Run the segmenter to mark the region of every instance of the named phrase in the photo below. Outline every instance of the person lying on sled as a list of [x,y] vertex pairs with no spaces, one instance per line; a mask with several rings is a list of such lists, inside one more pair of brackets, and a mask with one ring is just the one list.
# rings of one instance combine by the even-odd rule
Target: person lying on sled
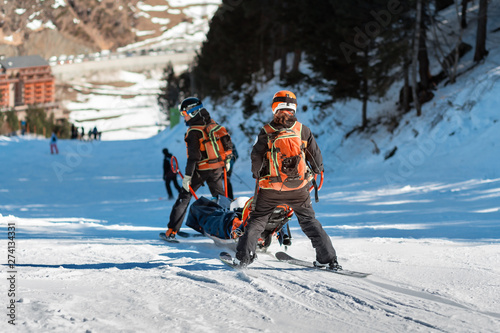
[[[213,200],[203,197],[201,197],[192,204],[189,210],[186,225],[214,240],[218,244],[226,246],[236,245],[238,238],[244,234],[246,226],[246,221],[250,213],[253,198],[243,197],[237,198],[233,201],[223,196],[219,196]],[[291,235],[288,223],[293,215],[293,210],[287,205],[278,205],[269,218],[266,227],[258,241],[258,246],[263,252],[270,246],[273,236],[276,237],[280,245],[288,246],[291,245]]]

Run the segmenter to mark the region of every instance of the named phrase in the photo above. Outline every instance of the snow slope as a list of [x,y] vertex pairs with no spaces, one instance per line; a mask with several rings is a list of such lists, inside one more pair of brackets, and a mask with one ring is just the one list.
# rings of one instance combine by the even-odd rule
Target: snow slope
[[[178,157],[181,166],[185,165],[184,125],[146,140],[86,142],[60,140],[60,155],[50,155],[48,140],[32,138],[2,138],[0,145],[2,164],[0,176],[0,218],[5,265],[8,252],[7,225],[16,227],[15,267],[1,266],[3,301],[6,307],[11,299],[15,301],[16,328],[9,324],[6,315],[1,323],[3,332],[61,332],[76,331],[99,332],[227,332],[231,331],[314,332],[399,332],[403,331],[446,332],[496,332],[500,323],[500,252],[498,151],[499,123],[486,120],[494,115],[495,93],[484,95],[471,114],[478,125],[456,143],[455,138],[445,140],[412,172],[402,173],[399,162],[376,163],[369,158],[364,162],[351,163],[352,168],[327,172],[319,203],[313,203],[318,217],[331,237],[342,265],[346,268],[373,273],[367,279],[358,279],[302,269],[278,262],[271,256],[263,253],[247,273],[231,270],[217,259],[220,248],[207,238],[187,238],[177,245],[164,243],[156,237],[166,226],[172,202],[157,199],[165,195],[161,174],[162,147],[167,146]],[[294,240],[288,251],[298,257],[312,260],[314,251],[294,219],[291,223]],[[234,183],[237,195],[251,195],[248,159],[243,158],[236,165]],[[7,297],[8,279],[15,270],[15,297]],[[234,135],[242,156],[249,145],[242,136]],[[387,182],[387,173],[405,178],[403,183]],[[336,156],[324,153],[327,166],[336,165]],[[442,122],[443,134],[454,130]],[[199,194],[209,196],[207,189],[202,188]],[[274,243],[270,253],[281,249]],[[406,147],[418,147],[414,141]]]
[[101,140],[129,140],[147,138],[157,134],[160,130],[165,128],[166,116],[161,112],[157,102],[157,95],[160,91],[162,73],[158,70],[147,73],[136,73],[121,71],[114,74],[104,73],[95,74],[84,79],[73,80],[72,85],[73,89],[79,89],[74,100],[66,102],[66,107],[71,111],[69,121],[79,127],[80,134],[83,126],[85,133],[96,127],[102,134]]
[[[231,331],[314,332],[379,332],[423,331],[468,332],[495,332],[500,324],[499,300],[500,292],[500,256],[498,206],[500,178],[476,178],[466,173],[436,173],[430,167],[403,186],[385,185],[379,171],[368,175],[358,174],[339,179],[328,178],[315,209],[338,251],[339,260],[344,267],[372,273],[367,279],[358,279],[305,270],[277,262],[271,255],[263,254],[247,273],[232,271],[216,259],[220,250],[211,240],[203,238],[186,239],[179,245],[167,244],[157,239],[157,233],[165,229],[172,202],[157,199],[165,195],[161,175],[161,147],[168,144],[184,166],[182,140],[183,127],[179,126],[173,131],[147,140],[96,142],[60,141],[60,155],[49,155],[48,141],[35,139],[3,139],[0,146],[3,163],[0,186],[0,205],[2,232],[1,247],[7,257],[6,225],[10,223],[16,226],[16,328],[9,325],[6,318],[1,322],[3,332],[85,331],[94,332],[227,332]],[[314,251],[294,220],[291,228],[295,240],[288,252],[302,258],[313,259]],[[3,301],[8,304],[6,278],[9,267],[1,266]],[[234,183],[238,195],[248,195],[250,191],[235,178]],[[246,183],[251,182],[245,165],[235,171]],[[434,159],[434,163],[443,166],[447,160]],[[280,249],[274,243],[270,253]],[[209,195],[205,188],[199,194]]]
[[[180,166],[185,166],[184,125],[143,140],[87,142],[59,140],[60,155],[50,155],[48,140],[30,137],[16,138],[0,137],[0,249],[2,256],[0,292],[4,311],[0,326],[2,332],[329,332],[497,332],[500,325],[500,191],[499,52],[498,46],[490,45],[490,54],[485,62],[463,75],[458,84],[440,87],[433,102],[425,105],[420,119],[406,114],[392,135],[378,132],[369,137],[359,133],[346,140],[343,135],[357,124],[359,105],[356,101],[335,106],[321,117],[311,104],[322,96],[306,87],[298,91],[299,104],[311,106],[298,117],[315,131],[326,164],[325,183],[314,209],[337,250],[340,264],[346,268],[372,273],[365,280],[303,269],[278,262],[269,254],[262,254],[246,273],[232,270],[216,259],[221,249],[207,238],[186,238],[179,244],[168,244],[158,239],[158,232],[165,230],[173,201],[158,200],[166,195],[161,175],[162,147],[167,147],[178,157]],[[235,165],[233,184],[238,197],[253,193],[248,157],[251,141],[237,130],[241,121],[240,104],[213,104],[209,99],[204,102],[216,120],[223,121],[231,129],[241,157]],[[295,219],[291,222],[293,241],[287,252],[297,257],[312,260],[314,251]],[[265,105],[279,85],[269,81],[254,98]],[[268,113],[249,118],[244,124],[250,128],[269,119]],[[8,225],[16,227],[14,241],[8,239]],[[8,324],[11,300],[16,326]],[[397,145],[395,156],[385,160],[384,155]],[[370,137],[376,142],[382,153],[375,155]],[[8,267],[9,254],[15,258],[15,265]],[[269,253],[283,250],[273,243]],[[198,194],[209,196],[208,190],[202,187]],[[383,115],[383,102],[380,108],[371,111]]]

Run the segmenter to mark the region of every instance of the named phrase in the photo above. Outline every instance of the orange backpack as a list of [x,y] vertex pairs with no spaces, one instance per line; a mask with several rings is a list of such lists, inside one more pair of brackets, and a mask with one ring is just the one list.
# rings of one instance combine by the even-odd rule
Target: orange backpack
[[208,125],[204,126],[191,126],[187,132],[186,138],[190,130],[197,130],[202,133],[202,137],[200,140],[200,148],[203,157],[198,163],[198,170],[211,170],[220,168],[225,166],[226,162],[231,158],[233,145],[230,137],[225,127],[218,124],[212,119]]
[[273,128],[270,124],[265,125],[264,129],[268,137],[268,149],[265,158],[268,168],[268,173],[260,176],[259,181],[259,187],[265,189],[272,189],[280,191],[289,191],[299,189],[308,184],[313,178],[305,159],[305,149],[308,143],[301,140],[302,123],[296,122],[291,128],[277,129]]

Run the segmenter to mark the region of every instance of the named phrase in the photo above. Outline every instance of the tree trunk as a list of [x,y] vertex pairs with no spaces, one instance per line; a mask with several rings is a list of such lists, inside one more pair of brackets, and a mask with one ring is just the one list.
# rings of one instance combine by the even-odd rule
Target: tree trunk
[[419,0],[420,5],[420,9],[417,15],[420,15],[420,22],[418,26],[420,27],[418,42],[418,54],[419,70],[419,74],[422,90],[426,91],[430,88],[431,80],[431,76],[429,67],[430,65],[426,43],[426,34],[425,23],[423,19],[425,12],[425,0]]
[[403,67],[404,81],[403,94],[402,107],[405,113],[409,111],[410,109],[410,90],[409,75],[409,71],[411,62],[407,59],[406,60],[405,58]]
[[486,29],[487,25],[487,10],[488,0],[479,0],[479,9],[477,30],[476,43],[476,48],[474,57],[474,61],[477,62],[481,61],[489,53],[486,49],[486,37],[487,33]]
[[267,63],[265,70],[266,81],[268,81],[274,78],[274,69],[275,51],[276,47],[275,46],[275,42],[276,40],[273,35],[272,38],[271,44],[267,49],[267,54],[265,55],[267,59],[266,63]]
[[195,76],[194,69],[194,63],[191,63],[189,68],[190,86],[190,95],[193,96],[197,94],[198,94],[198,92],[196,88]]
[[422,8],[422,0],[417,0],[417,14],[415,31],[414,48],[412,70],[412,88],[414,104],[417,112],[417,116],[421,116],[421,108],[418,96],[417,83],[417,78],[419,47],[420,34],[421,30]]
[[294,55],[292,68],[292,72],[299,72],[299,67],[301,60],[302,49],[296,48],[294,51]]
[[462,0],[461,20],[461,25],[462,29],[465,29],[467,26],[466,13],[467,15],[467,7],[469,0]]
[[363,85],[362,110],[362,128],[364,129],[366,128],[368,124],[367,116],[367,112],[368,92],[368,86],[367,79],[365,78],[363,78]]
[[[364,129],[366,128],[368,124],[367,115],[367,106],[369,95],[369,91],[367,74],[363,72],[362,85],[362,128]],[[369,64],[369,59],[368,48],[365,48],[364,53],[366,64],[365,64],[368,68]]]
[[287,25],[283,23],[282,27],[281,42],[282,45],[280,49],[281,53],[280,77],[280,80],[284,80],[285,76],[286,76],[287,64],[287,48],[286,44],[287,30]]
[[[462,44],[463,29],[461,24],[459,27],[458,41],[457,44],[455,48],[453,65],[451,66],[449,75],[450,79],[450,83],[455,83],[457,74],[459,58],[460,58],[460,48]],[[457,1],[455,5],[456,9],[457,19],[459,19],[459,6]]]

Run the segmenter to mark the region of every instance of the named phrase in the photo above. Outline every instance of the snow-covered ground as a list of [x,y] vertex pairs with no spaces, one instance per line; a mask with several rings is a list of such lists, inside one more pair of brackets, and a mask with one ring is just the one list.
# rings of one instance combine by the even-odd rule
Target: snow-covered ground
[[[303,269],[278,262],[270,254],[262,254],[247,272],[237,272],[222,264],[217,258],[221,249],[207,238],[188,238],[173,246],[156,238],[165,229],[173,202],[164,200],[165,191],[161,177],[162,148],[166,146],[178,157],[181,166],[185,165],[184,125],[178,126],[146,140],[84,142],[63,140],[59,142],[60,155],[50,155],[48,140],[32,138],[2,138],[0,142],[2,165],[0,176],[0,222],[2,229],[0,248],[3,252],[1,288],[5,315],[1,323],[3,332],[63,332],[76,331],[99,332],[254,332],[400,332],[404,331],[443,332],[497,332],[500,324],[500,203],[499,143],[498,83],[492,78],[490,88],[464,117],[447,118],[436,125],[434,130],[414,138],[400,134],[398,153],[386,162],[381,155],[370,155],[363,162],[348,154],[351,145],[344,144],[333,154],[325,139],[319,140],[327,166],[325,183],[315,206],[318,217],[331,237],[344,268],[372,273],[368,278],[359,279]],[[242,157],[236,165],[233,181],[237,196],[251,195],[251,179],[246,152],[250,145],[242,134],[233,135]],[[315,252],[294,219],[291,223],[294,240],[288,251],[294,256],[311,260]],[[14,242],[8,240],[7,226],[15,226]],[[6,266],[10,249],[15,262],[13,267]],[[15,327],[8,323],[10,310],[15,314]],[[426,126],[425,115],[415,126]],[[198,194],[209,196],[207,189],[202,188]],[[338,154],[344,157],[345,164],[339,163]],[[270,253],[281,249],[273,244]],[[7,309],[12,299],[15,310]]]
[[[403,185],[388,185],[383,172],[398,170],[390,166],[340,177],[328,174],[318,202],[314,204],[318,217],[331,237],[343,267],[372,273],[366,280],[301,269],[277,262],[271,255],[263,254],[247,273],[233,271],[216,259],[221,249],[207,238],[189,238],[174,246],[156,238],[165,229],[173,201],[158,200],[165,195],[161,174],[162,147],[168,145],[184,166],[183,126],[147,140],[89,142],[59,141],[60,155],[50,155],[48,141],[36,139],[1,139],[2,166],[0,192],[0,222],[3,226],[0,247],[4,253],[1,268],[4,313],[11,299],[15,300],[16,327],[9,325],[7,316],[1,321],[2,331],[17,332],[81,331],[98,332],[225,332],[234,331],[305,332],[401,331],[496,332],[500,324],[500,232],[499,215],[500,177],[479,177],[468,172],[473,156],[479,154],[484,164],[499,164],[498,148],[491,144],[499,139],[498,123],[495,137],[483,142],[483,153],[471,149],[461,168],[450,168],[449,156],[461,151],[454,148],[446,157],[432,159],[432,166],[424,167]],[[294,220],[291,225],[294,241],[287,251],[298,258],[313,259],[314,251]],[[248,185],[251,181],[246,163],[241,163],[236,171],[246,184],[233,177],[237,195],[250,195]],[[8,225],[15,226],[15,267],[8,268]],[[8,296],[10,275],[15,275],[15,295]],[[280,250],[278,244],[273,244],[270,253]],[[199,194],[210,195],[203,187]]]
[[[167,147],[185,165],[184,125],[180,125],[143,140],[86,142],[59,140],[60,155],[50,155],[48,139],[0,137],[0,251],[3,257],[0,268],[0,290],[4,313],[0,322],[1,332],[403,332],[497,332],[500,325],[500,114],[500,83],[499,44],[488,44],[490,54],[486,61],[460,77],[458,84],[439,87],[433,102],[425,104],[420,119],[407,113],[391,136],[383,132],[382,125],[374,135],[356,134],[345,140],[344,134],[358,124],[361,112],[358,102],[348,102],[323,111],[312,108],[313,102],[321,99],[320,94],[307,87],[297,90],[299,105],[309,105],[308,111],[301,110],[297,116],[315,132],[325,160],[325,181],[318,203],[313,203],[317,216],[331,237],[343,268],[372,273],[368,278],[360,279],[308,270],[278,262],[271,254],[262,254],[246,273],[232,270],[216,259],[221,249],[208,238],[187,238],[177,245],[158,240],[158,233],[166,228],[173,201],[167,201],[162,176],[162,147]],[[242,121],[240,102],[230,105],[229,101],[218,105],[204,101],[214,118],[229,126],[240,155],[232,175],[236,196],[250,196],[253,191],[248,155],[252,142],[237,129]],[[297,257],[312,260],[314,251],[295,219],[291,222],[293,241],[287,252]],[[263,86],[254,99],[266,106],[279,85],[274,80]],[[245,121],[246,130],[269,120],[270,110]],[[370,117],[382,116],[391,102],[370,105]],[[125,117],[115,117],[115,129],[129,125]],[[8,226],[15,227],[15,238],[9,241]],[[16,326],[9,325],[9,314],[15,315]],[[269,253],[283,250],[274,242]],[[198,194],[208,196],[208,189],[202,186]],[[398,147],[393,157],[384,158],[394,147]],[[471,53],[463,59],[466,68],[470,63]],[[381,150],[379,154],[374,153],[374,141]]]

